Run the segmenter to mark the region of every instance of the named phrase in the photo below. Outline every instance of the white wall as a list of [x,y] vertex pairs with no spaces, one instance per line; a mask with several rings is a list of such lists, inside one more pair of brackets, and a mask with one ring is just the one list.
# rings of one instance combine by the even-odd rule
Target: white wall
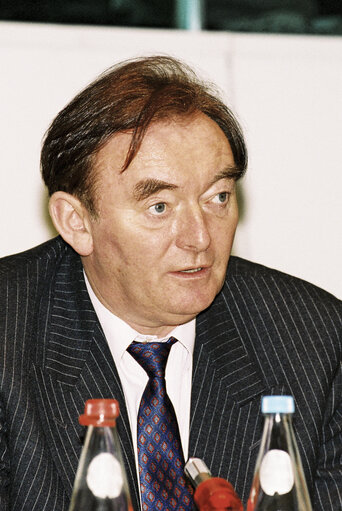
[[245,130],[250,153],[250,169],[242,184],[243,213],[236,239],[234,253],[302,277],[342,297],[341,262],[342,258],[341,207],[342,174],[340,170],[342,111],[342,37],[255,35],[223,33],[168,31],[114,28],[80,27],[0,23],[0,134],[1,138],[0,169],[1,204],[0,209],[0,256],[26,249],[51,237],[53,232],[46,215],[46,198],[39,174],[39,155],[41,138],[50,121],[71,97],[108,66],[125,58],[156,53],[167,53],[180,57],[195,67],[201,75],[216,82],[223,92],[225,98],[237,114]]

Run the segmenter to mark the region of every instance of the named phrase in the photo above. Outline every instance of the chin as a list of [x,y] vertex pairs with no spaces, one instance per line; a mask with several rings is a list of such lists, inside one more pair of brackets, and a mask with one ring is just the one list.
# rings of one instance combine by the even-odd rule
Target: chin
[[203,297],[195,297],[191,300],[184,300],[177,308],[177,313],[175,310],[175,313],[181,316],[188,316],[191,318],[185,321],[188,321],[194,318],[201,312],[209,307],[214,300],[217,293],[213,293],[212,295]]

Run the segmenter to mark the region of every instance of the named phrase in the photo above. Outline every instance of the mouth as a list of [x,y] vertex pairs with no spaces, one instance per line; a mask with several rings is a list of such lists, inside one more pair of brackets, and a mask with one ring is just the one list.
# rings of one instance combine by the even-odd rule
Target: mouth
[[204,269],[202,268],[204,267],[197,267],[199,268],[195,268],[183,270],[179,271],[182,273],[196,273]]
[[172,272],[171,273],[175,276],[186,278],[201,278],[207,275],[210,270],[210,266],[200,266],[198,267],[186,268],[184,269]]

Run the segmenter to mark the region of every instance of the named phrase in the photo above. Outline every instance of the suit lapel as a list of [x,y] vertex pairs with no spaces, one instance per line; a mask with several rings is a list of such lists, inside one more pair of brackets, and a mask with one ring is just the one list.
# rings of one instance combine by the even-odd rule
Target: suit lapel
[[41,307],[46,310],[38,316],[45,319],[37,327],[38,348],[36,355],[36,363],[33,368],[33,377],[36,384],[37,403],[42,423],[53,459],[68,495],[70,496],[86,429],[78,424],[78,417],[84,410],[85,400],[92,398],[116,398],[120,405],[120,417],[117,425],[134,508],[138,509],[138,494],[135,463],[128,416],[121,384],[110,351],[87,292],[84,280],[82,267],[79,257],[69,251],[62,261],[50,284],[49,292],[41,299]]
[[265,381],[258,365],[251,355],[248,345],[249,341],[246,337],[246,331],[241,330],[235,319],[237,313],[234,295],[223,290],[216,298],[210,309],[200,314],[197,319],[197,328],[194,358],[191,415],[190,442],[189,455],[202,458],[211,469],[214,475],[224,477],[230,481],[244,500],[247,496],[257,453],[262,426],[260,415],[260,397],[265,391],[272,392],[272,388]]

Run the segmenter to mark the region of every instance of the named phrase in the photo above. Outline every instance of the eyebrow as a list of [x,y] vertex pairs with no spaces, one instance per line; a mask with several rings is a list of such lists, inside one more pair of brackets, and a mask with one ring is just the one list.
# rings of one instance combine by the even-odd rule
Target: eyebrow
[[178,188],[177,185],[160,180],[150,178],[152,179],[146,179],[139,181],[134,187],[133,192],[134,198],[138,201],[144,200],[161,190],[166,190],[164,189],[172,190]]
[[232,166],[228,166],[221,171],[217,174],[214,177],[211,182],[211,185],[215,184],[216,182],[221,180],[222,179],[237,180],[241,175],[241,170],[237,167],[233,165]]
[[[178,186],[174,184],[165,181],[152,178],[148,178],[140,181],[136,183],[133,190],[133,194],[134,198],[138,201],[144,200],[158,192],[162,190],[173,190],[178,188]],[[237,167],[233,166],[228,166],[217,174],[214,177],[211,181],[209,186],[211,186],[217,182],[223,179],[235,180],[240,176],[241,172]]]

